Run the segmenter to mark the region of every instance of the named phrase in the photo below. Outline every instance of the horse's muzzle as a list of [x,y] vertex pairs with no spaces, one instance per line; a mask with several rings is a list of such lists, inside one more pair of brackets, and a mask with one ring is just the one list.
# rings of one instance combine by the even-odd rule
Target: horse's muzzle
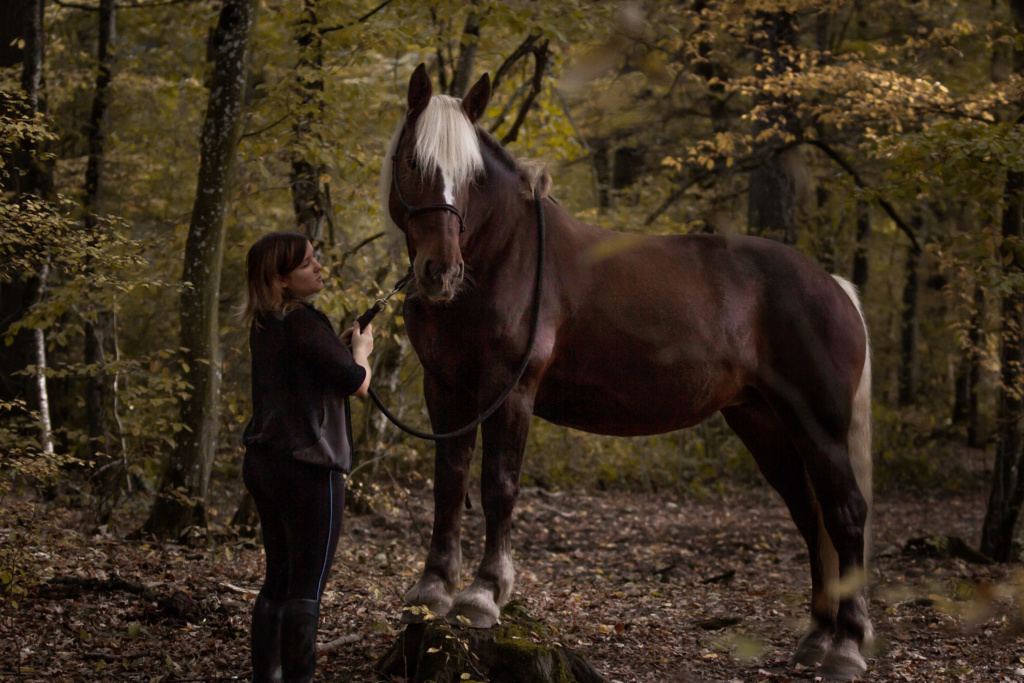
[[444,302],[451,301],[459,290],[464,278],[464,264],[461,260],[457,263],[444,264],[428,259],[421,267],[417,269],[416,278],[420,293],[432,302]]

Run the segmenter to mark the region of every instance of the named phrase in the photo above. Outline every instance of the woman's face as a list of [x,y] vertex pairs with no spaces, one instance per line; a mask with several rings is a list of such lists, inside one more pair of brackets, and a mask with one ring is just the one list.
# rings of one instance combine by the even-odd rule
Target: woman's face
[[315,259],[312,245],[307,241],[305,254],[300,265],[285,275],[279,276],[283,288],[290,297],[304,300],[323,289],[323,281],[320,273],[323,267]]

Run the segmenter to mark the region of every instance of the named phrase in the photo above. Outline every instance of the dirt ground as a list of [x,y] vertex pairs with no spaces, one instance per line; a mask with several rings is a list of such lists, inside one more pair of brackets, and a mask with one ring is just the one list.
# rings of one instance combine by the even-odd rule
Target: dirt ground
[[[514,541],[518,573],[515,599],[556,628],[560,641],[587,657],[611,682],[630,683],[814,680],[814,669],[791,669],[786,662],[806,622],[809,586],[807,554],[780,500],[767,490],[728,494],[701,501],[670,495],[548,493],[533,489],[523,491],[515,516]],[[224,537],[213,546],[193,547],[127,541],[104,534],[84,535],[57,520],[40,525],[22,503],[7,502],[0,544],[16,543],[21,564],[10,579],[26,588],[15,609],[9,595],[0,605],[0,681],[215,681],[248,679],[248,614],[262,578],[262,552],[252,540]],[[1019,566],[975,564],[925,544],[908,553],[908,540],[937,535],[957,536],[975,545],[984,509],[983,492],[962,495],[884,497],[876,501],[871,615],[879,639],[865,681],[1024,681],[1024,580]],[[400,633],[401,596],[421,567],[432,518],[429,490],[393,490],[373,514],[348,516],[322,611],[318,681],[383,682],[372,667]],[[478,503],[464,515],[466,579],[481,554],[482,514]]]

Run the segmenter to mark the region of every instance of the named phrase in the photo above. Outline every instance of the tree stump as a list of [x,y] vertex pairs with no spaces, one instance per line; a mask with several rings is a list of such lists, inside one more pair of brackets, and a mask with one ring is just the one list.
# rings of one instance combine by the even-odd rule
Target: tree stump
[[503,609],[500,623],[489,629],[476,629],[450,624],[440,618],[408,626],[388,652],[378,660],[375,668],[380,673],[408,683],[464,683],[463,675],[468,674],[469,680],[493,683],[607,683],[607,679],[596,671],[587,659],[559,642],[556,630],[528,614],[521,603],[513,601]]

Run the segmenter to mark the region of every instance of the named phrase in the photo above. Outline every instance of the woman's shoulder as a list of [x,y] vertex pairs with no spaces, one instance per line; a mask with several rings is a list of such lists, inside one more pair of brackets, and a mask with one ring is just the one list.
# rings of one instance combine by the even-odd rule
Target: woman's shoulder
[[330,321],[326,314],[316,308],[313,304],[306,302],[302,302],[290,310],[284,316],[283,321],[288,327],[315,325],[326,326],[333,329]]

